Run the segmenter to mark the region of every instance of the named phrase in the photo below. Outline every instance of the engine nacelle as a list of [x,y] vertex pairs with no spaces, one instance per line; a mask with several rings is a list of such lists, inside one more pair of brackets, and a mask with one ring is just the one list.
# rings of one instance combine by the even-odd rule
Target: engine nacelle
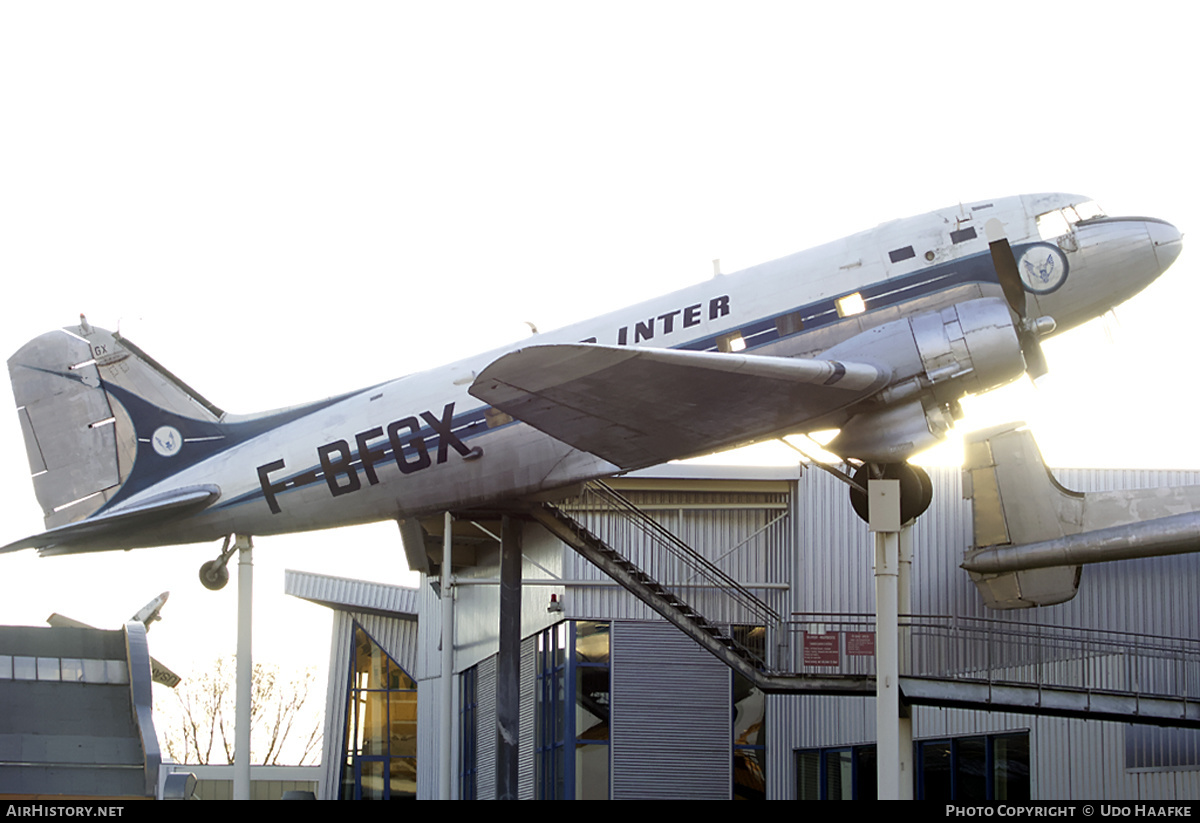
[[821,357],[871,363],[891,369],[894,381],[874,398],[875,404],[851,418],[827,448],[839,455],[877,462],[898,462],[938,442],[954,422],[948,410],[963,396],[986,391],[1017,379],[1025,370],[1025,362],[1010,311],[1002,298],[983,298],[960,303],[937,312],[931,312],[886,323],[866,331],[824,352]]
[[877,463],[897,463],[905,461],[909,457],[934,445],[944,437],[953,424],[953,418],[938,404],[915,398],[907,402],[877,408],[855,415],[841,429],[837,436],[824,447],[831,453]]

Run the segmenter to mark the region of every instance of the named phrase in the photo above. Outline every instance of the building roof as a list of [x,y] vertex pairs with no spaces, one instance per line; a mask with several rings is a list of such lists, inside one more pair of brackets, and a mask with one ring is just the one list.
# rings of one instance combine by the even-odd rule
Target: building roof
[[335,610],[360,612],[416,619],[418,612],[418,589],[414,588],[337,577],[293,570],[285,570],[285,593]]

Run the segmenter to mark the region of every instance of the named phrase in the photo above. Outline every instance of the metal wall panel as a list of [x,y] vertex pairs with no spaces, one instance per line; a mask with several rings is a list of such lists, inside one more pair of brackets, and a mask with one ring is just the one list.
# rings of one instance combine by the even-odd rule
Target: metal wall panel
[[442,700],[440,678],[417,681],[418,695],[417,713],[418,717],[418,728],[426,732],[418,734],[417,759],[417,799],[438,799],[439,792],[441,708]]
[[536,665],[536,637],[530,637],[522,641],[521,648],[520,675],[521,688],[519,706],[519,720],[518,737],[519,741],[518,768],[518,798],[524,800],[535,799],[535,769],[534,754],[536,733],[535,702],[537,670]]
[[[498,652],[499,576],[499,544],[482,545],[476,552],[476,565],[456,570],[456,577],[464,583],[456,587],[455,604],[455,671],[460,672]],[[562,620],[562,614],[548,612],[550,594],[557,594],[562,601],[564,589],[561,585],[534,585],[533,580],[560,580],[563,575],[564,554],[574,555],[573,551],[551,536],[537,523],[525,523],[522,527],[522,568],[521,635],[527,637]],[[425,664],[434,675],[441,669],[437,657],[440,609],[423,575],[421,588],[429,592],[422,606],[422,618],[430,638]],[[472,580],[489,581],[477,584],[467,584]]]
[[[742,582],[777,612],[787,607],[786,586],[776,588],[760,584],[786,581],[790,567],[790,494],[785,491],[725,492],[708,490],[690,491],[629,490],[621,492],[633,503],[731,577]],[[575,586],[568,589],[565,602],[567,615],[573,619],[628,620],[658,620],[655,612],[622,589],[611,586]],[[727,606],[709,590],[687,586],[691,573],[664,574],[653,566],[659,560],[652,545],[637,530],[630,530],[621,544],[614,547],[643,567],[652,577],[667,585],[683,583],[685,599],[702,613],[719,622],[743,622],[735,615],[723,616],[718,611]],[[563,574],[566,579],[608,581],[604,575],[568,548],[563,559]]]
[[611,737],[612,755],[611,792],[612,799],[730,799],[732,790],[732,702],[730,670],[668,624],[620,623],[612,627]]
[[[1194,607],[1192,591],[1200,575],[1200,553],[1087,566],[1075,600],[1049,608],[1006,611],[987,611],[967,576],[957,567],[971,538],[970,504],[962,500],[960,471],[950,468],[930,469],[936,495],[929,511],[913,526],[913,612],[992,619],[1013,628],[1051,626],[1191,638],[1200,637],[1200,611]],[[1033,797],[1040,799],[1193,799],[1200,795],[1200,769],[1152,773],[1125,769],[1125,725],[1024,715],[920,707],[915,711],[914,734],[919,739],[1030,729]],[[874,612],[872,536],[849,509],[843,484],[821,472],[808,472],[800,479],[795,503],[798,559],[792,605],[795,612]],[[794,749],[857,744],[875,740],[873,698],[774,697],[768,699],[770,738],[768,793],[774,799],[794,796]],[[1076,491],[1144,488],[1172,485],[1200,485],[1200,473],[1133,470],[1072,470],[1054,472],[1060,483]],[[1078,670],[1098,685],[1116,685],[1129,676],[1112,656],[1084,661],[1079,657],[1056,665]],[[1173,676],[1197,680],[1191,671]]]
[[481,800],[494,800],[496,796],[496,764],[497,736],[496,713],[496,658],[492,657],[479,663],[477,669],[476,689],[477,693],[476,726],[475,730],[477,763],[476,778],[476,797]]
[[353,645],[352,618],[344,612],[334,611],[327,680],[322,749],[322,775],[317,799],[338,799],[342,767],[345,761],[345,726],[349,679],[350,656]]

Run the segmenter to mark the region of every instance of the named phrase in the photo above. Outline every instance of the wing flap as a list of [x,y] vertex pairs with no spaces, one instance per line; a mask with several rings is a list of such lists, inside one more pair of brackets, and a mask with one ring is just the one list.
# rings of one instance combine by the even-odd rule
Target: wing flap
[[482,371],[469,390],[472,395],[555,438],[628,469],[709,452],[799,428],[874,393],[887,384],[891,376],[886,370],[864,363],[737,354],[603,346],[592,344],[532,346],[503,356]]

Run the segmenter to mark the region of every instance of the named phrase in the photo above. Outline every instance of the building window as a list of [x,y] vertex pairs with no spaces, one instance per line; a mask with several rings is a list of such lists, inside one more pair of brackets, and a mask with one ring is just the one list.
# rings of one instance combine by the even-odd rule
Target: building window
[[0,655],[0,679],[56,681],[114,684],[129,684],[128,666],[124,660],[111,660]]
[[804,800],[876,799],[877,769],[874,744],[859,746],[808,750],[796,752],[796,798]]
[[[537,686],[535,706],[536,739],[535,756],[536,794],[541,799],[605,799],[609,798],[610,727],[609,624],[589,621],[564,622],[539,634],[537,640]],[[574,711],[567,711],[567,695],[574,695]]]
[[1131,724],[1125,727],[1125,768],[1133,770],[1195,770],[1200,768],[1200,730]]
[[591,621],[576,621],[571,624],[574,650],[572,670],[568,673],[575,686],[576,702],[572,733],[575,742],[574,795],[575,799],[608,799],[610,779],[610,624]]
[[[1029,732],[1015,733],[918,741],[915,745],[917,783],[914,792],[916,799],[992,802],[999,801],[1030,800]],[[795,752],[796,799],[875,799],[877,795],[877,772],[876,745],[869,745],[803,750]]]
[[566,636],[569,624],[561,623],[538,634],[536,647],[537,685],[535,696],[535,770],[537,799],[565,799],[565,765],[563,761],[565,714]]
[[341,784],[341,799],[410,799],[416,797],[417,693],[415,682],[361,627],[355,624],[346,720],[345,759]]
[[918,785],[916,795],[918,799],[967,801],[1030,800],[1028,732],[1023,733],[920,741],[916,744]]
[[460,775],[459,800],[477,800],[477,746],[476,723],[478,705],[477,684],[477,667],[471,667],[460,675]]

